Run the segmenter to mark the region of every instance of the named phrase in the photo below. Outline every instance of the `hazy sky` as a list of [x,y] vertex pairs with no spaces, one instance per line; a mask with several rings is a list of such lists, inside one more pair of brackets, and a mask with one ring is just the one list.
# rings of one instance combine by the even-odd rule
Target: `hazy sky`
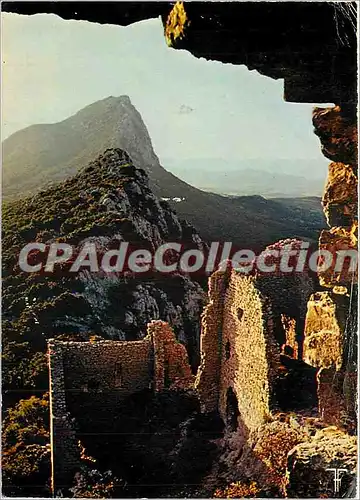
[[228,65],[196,58],[186,51],[173,50],[166,46],[160,19],[147,20],[127,27],[99,25],[81,21],[65,21],[54,15],[23,16],[4,13],[2,17],[3,75],[3,138],[22,128],[35,123],[50,123],[62,120],[90,103],[111,95],[116,96],[127,94],[141,114],[148,128],[156,152],[160,158],[226,158],[230,161],[249,158],[264,158],[319,159],[319,167],[325,172],[328,161],[321,154],[318,140],[312,131],[311,114],[313,105],[284,103],[283,98],[283,82],[272,80],[242,66]]

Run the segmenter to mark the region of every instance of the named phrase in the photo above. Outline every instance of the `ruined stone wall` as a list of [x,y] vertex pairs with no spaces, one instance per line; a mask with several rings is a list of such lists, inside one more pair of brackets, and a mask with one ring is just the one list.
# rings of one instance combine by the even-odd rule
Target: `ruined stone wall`
[[202,410],[207,412],[216,411],[218,407],[222,344],[223,318],[224,301],[229,279],[229,271],[219,271],[212,274],[209,280],[209,301],[202,314],[202,325],[200,341],[200,365],[196,376],[195,387],[198,393]]
[[152,343],[148,340],[128,342],[114,341],[79,342],[49,341],[50,388],[51,441],[52,457],[52,488],[54,492],[69,487],[76,471],[80,466],[79,430],[83,432],[97,432],[110,430],[115,415],[119,408],[119,403],[127,396],[135,392],[148,387],[152,380],[151,361]]
[[[341,369],[343,364],[344,332],[344,316],[346,316],[346,300],[341,296],[332,295],[330,292],[318,292],[312,296],[308,303],[308,308],[305,328],[304,361],[312,366],[320,368],[332,368]],[[342,309],[343,315],[339,317]]]
[[[124,398],[143,389],[149,388],[152,382],[152,368],[151,357],[152,345],[150,340],[127,342],[117,341],[75,342],[64,342],[62,346],[66,399],[67,407],[71,414],[80,419],[85,429],[94,430],[100,427],[106,431],[111,424],[112,417],[118,410],[118,405]],[[89,414],[89,420],[85,423],[84,412]]]
[[[287,338],[290,332],[286,329],[290,326],[289,321],[292,320],[292,327],[295,331],[295,336],[292,357],[297,358],[301,358],[302,352],[304,327],[308,300],[311,295],[315,290],[315,285],[313,279],[306,270],[302,273],[284,273],[281,275],[267,275],[259,276],[257,280],[257,286],[263,295],[270,299],[272,307],[272,314],[274,335],[279,345],[279,346],[288,345]],[[276,245],[284,249],[287,244],[287,240],[283,240]],[[284,322],[284,315],[289,319]]]
[[160,391],[166,388],[189,388],[193,383],[193,378],[187,352],[185,346],[178,342],[172,329],[169,324],[163,321],[155,320],[148,324],[148,335],[152,340],[154,348],[154,387],[155,391]]
[[229,398],[229,394],[234,393],[238,404],[238,424],[243,427],[244,433],[253,430],[266,421],[269,416],[273,403],[273,384],[276,374],[279,361],[279,351],[275,344],[273,334],[273,323],[271,305],[261,294],[257,288],[257,280],[251,277],[244,277],[233,270],[226,294],[224,305],[222,339],[219,408],[220,414],[225,422],[232,418]]
[[55,494],[60,490],[66,487],[70,478],[73,477],[73,472],[79,467],[80,457],[80,451],[77,445],[75,427],[71,417],[67,409],[65,397],[65,390],[64,369],[62,351],[59,342],[50,342],[48,346],[49,378],[50,378],[50,431],[51,449],[51,489]]
[[121,410],[121,403],[129,396],[144,389],[151,388],[158,392],[166,388],[178,388],[185,389],[193,385],[193,378],[185,346],[178,342],[172,329],[165,321],[152,321],[148,326],[148,335],[142,341],[111,341],[99,340],[88,342],[71,342],[49,341],[51,438],[52,443],[52,475],[53,491],[68,487],[80,465],[80,451],[79,440],[83,432],[116,432],[116,416]]
[[[241,426],[244,433],[253,430],[267,419],[272,409],[276,408],[282,403],[278,399],[281,354],[297,360],[299,348],[299,325],[303,326],[306,310],[306,302],[313,289],[313,279],[308,276],[245,276],[229,267],[226,271],[218,271],[209,278],[209,303],[203,314],[201,341],[201,362],[196,379],[196,386],[203,412],[219,411],[222,418],[230,427]],[[297,383],[302,384],[304,379],[297,378]]]

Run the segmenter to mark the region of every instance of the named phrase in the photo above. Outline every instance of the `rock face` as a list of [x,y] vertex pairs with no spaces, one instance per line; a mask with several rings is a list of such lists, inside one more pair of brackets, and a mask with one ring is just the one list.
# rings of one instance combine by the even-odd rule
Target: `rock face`
[[352,165],[346,164],[339,162],[332,162],[329,166],[329,170],[327,182],[323,196],[322,202],[327,222],[329,226],[347,226],[352,224],[357,212],[357,177],[354,172]]
[[[128,242],[130,249],[148,249],[152,254],[163,242],[180,242],[184,247],[201,249],[206,248],[195,230],[187,223],[180,221],[168,204],[157,200],[148,185],[148,177],[143,170],[135,168],[127,154],[120,149],[107,151],[76,176],[57,186],[20,202],[14,202],[8,206],[7,219],[11,225],[3,240],[3,253],[4,275],[3,302],[6,318],[14,324],[16,328],[29,331],[29,335],[37,337],[36,345],[45,349],[46,338],[67,334],[78,340],[88,340],[90,334],[113,340],[138,340],[145,336],[147,323],[155,318],[167,321],[173,326],[177,336],[187,347],[193,366],[196,366],[200,331],[199,318],[205,299],[201,286],[186,276],[176,273],[163,275],[154,271],[147,274],[127,271],[116,273],[89,272],[86,268],[76,273],[68,272],[69,265],[56,265],[53,273],[36,272],[28,274],[21,271],[17,263],[18,253],[25,244],[34,240],[48,245],[55,241],[72,245],[76,253],[87,243],[94,244],[99,255],[103,255],[106,250],[119,248],[121,242]],[[21,279],[21,285],[15,288],[11,285]]]
[[[319,369],[317,376],[317,387],[319,406],[319,414],[324,421],[334,424],[353,433],[356,428],[356,407],[357,345],[353,323],[355,316],[356,305],[353,297],[350,310],[347,295],[339,295],[332,292],[318,292],[309,299],[305,329],[304,360],[310,365]],[[348,318],[350,313],[353,318]]]
[[[332,108],[315,108],[313,112],[313,122],[315,134],[319,137],[323,154],[333,162],[338,162],[351,165],[355,171],[357,170],[358,154],[357,149],[358,139],[357,132],[356,113],[345,111],[338,105]],[[339,185],[337,189],[342,189]],[[346,187],[342,186],[343,190]]]
[[333,259],[329,267],[326,266],[323,268],[319,265],[318,273],[320,284],[325,287],[332,288],[335,286],[344,286],[350,289],[353,283],[356,283],[358,279],[358,265],[357,242],[357,237],[358,225],[355,219],[351,227],[333,227],[329,230],[322,230],[319,240],[319,250],[330,253]]
[[[313,115],[314,132],[319,137],[324,155],[332,161],[329,167],[328,179],[323,197],[324,214],[331,229],[322,231],[320,238],[320,250],[329,250],[334,256],[337,251],[346,250],[356,254],[357,242],[357,164],[358,160],[357,145],[358,141],[356,116],[338,106],[326,109],[314,108]],[[349,283],[357,281],[357,263],[351,269],[343,268],[341,273],[336,267],[334,262],[326,271],[319,270],[320,285],[331,288],[336,285],[349,285]]]
[[339,498],[334,490],[334,473],[327,468],[342,468],[347,471],[343,474],[341,493],[346,492],[355,476],[357,455],[356,444],[356,438],[352,437],[335,427],[328,427],[317,418],[293,414],[277,413],[267,422],[261,425],[245,437],[238,432],[226,436],[222,443],[222,452],[220,462],[218,481],[228,483],[235,480],[235,484],[254,484],[262,494],[256,497],[287,498]]
[[[305,360],[319,370],[317,375],[319,406],[319,412],[324,421],[352,432],[356,431],[357,358],[357,287],[358,273],[357,236],[358,225],[357,218],[357,140],[357,124],[354,110],[336,107],[325,109],[314,108],[313,121],[315,132],[320,139],[324,155],[333,161],[329,167],[329,174],[323,197],[324,212],[331,229],[322,231],[319,241],[319,250],[330,252],[333,258],[332,264],[324,270],[320,264],[318,272],[320,284],[331,291],[320,292],[311,297],[308,306],[306,321],[304,351]],[[340,257],[347,254],[346,260]]]
[[[287,466],[288,474],[286,489],[286,496],[292,498],[338,498],[355,496],[346,494],[356,480],[357,462],[357,454],[356,437],[351,437],[332,426],[318,431],[310,441],[298,445],[289,453]],[[334,469],[341,469],[341,481],[338,485],[339,490],[334,492]]]
[[250,433],[245,439],[239,433],[228,436],[223,443],[223,452],[221,458],[222,470],[229,471],[223,473],[222,480],[228,482],[232,481],[249,483],[253,482],[257,485],[259,490],[277,492],[274,497],[281,497],[285,482],[287,461],[287,455],[296,445],[309,439],[309,431],[302,420],[297,418],[287,418],[283,415],[279,415],[271,421],[264,423]]

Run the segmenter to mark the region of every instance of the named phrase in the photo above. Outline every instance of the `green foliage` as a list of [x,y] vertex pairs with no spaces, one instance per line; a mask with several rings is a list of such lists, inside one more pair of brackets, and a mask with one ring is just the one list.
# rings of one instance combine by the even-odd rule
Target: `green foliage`
[[[5,407],[8,411],[4,436],[4,470],[8,494],[33,495],[35,485],[45,485],[48,478],[48,429],[43,412],[48,413],[47,403],[42,403],[36,396],[48,390],[47,342],[49,338],[96,341],[101,334],[104,338],[108,326],[124,331],[128,339],[138,338],[150,318],[145,314],[138,314],[134,323],[127,326],[124,319],[126,313],[135,300],[133,294],[140,281],[128,275],[114,284],[108,280],[102,288],[96,279],[85,282],[73,273],[69,273],[66,266],[58,265],[52,274],[22,272],[17,262],[21,248],[29,242],[36,241],[45,243],[64,242],[80,247],[85,238],[105,236],[109,248],[118,245],[118,239],[113,236],[119,234],[126,241],[151,247],[152,243],[133,221],[116,212],[109,210],[101,203],[106,197],[119,202],[120,211],[122,196],[128,197],[132,213],[156,224],[158,206],[146,184],[140,185],[143,196],[134,187],[134,175],[140,172],[128,166],[121,168],[121,153],[112,151],[91,164],[80,174],[31,198],[5,204],[3,230],[3,386]],[[160,314],[166,316],[166,305],[170,303],[181,307],[188,282],[183,278],[152,277],[148,283],[141,282],[158,303]],[[164,439],[161,435],[156,441],[151,458],[148,453],[147,442],[139,443],[141,459],[149,468],[163,474],[163,451]],[[85,484],[91,488],[92,495],[108,495],[110,485],[86,477]],[[179,410],[170,404],[166,426],[173,418],[177,423]],[[79,477],[78,494],[86,494],[81,489],[84,484],[83,478]],[[151,427],[152,434],[158,433],[155,421]],[[90,412],[84,412],[84,416],[76,419],[91,418]],[[193,230],[183,238],[191,240]],[[10,490],[12,485],[17,485],[21,490]],[[178,238],[181,231],[176,227],[174,231]],[[165,230],[161,237],[170,236]],[[135,442],[134,463],[137,455]],[[114,471],[122,478],[121,471]],[[130,427],[134,417],[130,415]],[[173,440],[170,436],[170,450]]]
[[110,470],[103,473],[95,469],[91,469],[84,465],[81,470],[75,474],[74,481],[74,486],[69,490],[73,494],[73,498],[113,498],[114,490],[116,486],[119,488],[120,482],[116,477],[115,478]]
[[49,405],[47,393],[42,398],[32,397],[26,400],[21,400],[13,408],[9,409],[3,422],[2,443],[3,492],[10,495],[14,492],[14,484],[21,488],[21,494],[31,496],[47,493],[45,484],[49,481],[50,473],[49,415]]
[[4,482],[8,494],[28,494],[32,496],[34,492],[34,482],[44,485],[40,490],[42,495],[49,475],[49,457],[48,402],[46,398],[40,399],[34,396],[48,391],[47,339],[55,337],[77,340],[88,340],[90,334],[85,334],[82,325],[77,330],[74,324],[89,321],[89,332],[96,333],[96,316],[83,296],[84,286],[80,280],[66,272],[66,268],[59,266],[53,274],[25,273],[19,268],[18,259],[20,251],[27,243],[35,241],[46,243],[61,241],[77,245],[85,238],[96,235],[110,236],[117,230],[127,224],[127,220],[108,213],[99,201],[105,193],[118,192],[129,179],[128,175],[135,173],[130,169],[126,169],[120,180],[112,178],[108,168],[98,163],[89,166],[85,171],[54,188],[49,189],[27,199],[3,203],[3,244],[2,248],[3,280],[2,371],[4,410],[8,412],[4,422],[3,443],[3,460]]
[[72,339],[85,340],[84,327],[79,327],[78,332],[73,324],[84,322],[88,322],[90,331],[94,332],[98,329],[96,316],[82,296],[84,289],[82,282],[69,274],[65,266],[58,266],[52,275],[22,272],[17,263],[20,251],[27,243],[35,241],[46,243],[61,241],[76,245],[81,243],[83,239],[92,236],[111,236],[122,227],[127,228],[128,221],[106,211],[99,201],[104,194],[118,193],[127,182],[132,180],[135,170],[126,166],[121,179],[112,177],[110,169],[105,167],[99,159],[78,175],[56,186],[27,199],[3,203],[3,315],[3,387],[7,394],[12,391],[36,389],[47,390],[46,339],[62,335],[71,335]]

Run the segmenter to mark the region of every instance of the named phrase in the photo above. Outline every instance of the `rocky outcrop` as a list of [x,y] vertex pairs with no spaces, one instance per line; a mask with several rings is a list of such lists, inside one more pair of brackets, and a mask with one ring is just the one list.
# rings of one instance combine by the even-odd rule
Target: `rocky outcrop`
[[322,200],[325,216],[329,226],[351,226],[357,213],[357,177],[354,172],[352,165],[339,162],[332,162],[329,166],[329,170],[327,182]]
[[[29,335],[37,337],[36,345],[46,349],[46,339],[62,335],[72,336],[72,340],[88,340],[91,334],[114,340],[139,340],[146,335],[147,323],[154,319],[168,321],[175,330],[176,337],[186,345],[194,369],[197,364],[200,330],[199,317],[206,298],[199,284],[184,274],[177,273],[165,274],[151,270],[147,273],[134,273],[127,267],[118,272],[110,265],[109,272],[99,269],[80,268],[78,272],[69,272],[74,258],[68,263],[55,264],[53,272],[46,273],[42,271],[31,273],[22,272],[17,262],[19,250],[27,243],[35,240],[46,245],[57,242],[71,245],[76,256],[87,243],[95,246],[100,264],[106,251],[118,249],[122,242],[128,242],[129,250],[146,249],[153,255],[159,246],[166,242],[178,242],[185,248],[205,249],[205,245],[191,225],[179,220],[167,202],[157,200],[149,187],[147,174],[133,165],[129,156],[121,149],[109,149],[74,177],[31,198],[11,204],[8,215],[13,224],[3,240],[3,273],[4,277],[3,302],[7,319],[29,331]],[[23,280],[20,287],[10,286],[18,279]]]
[[[320,250],[327,250],[335,257],[338,251],[346,251],[356,255],[357,243],[357,167],[358,157],[357,148],[358,140],[356,115],[347,109],[342,109],[339,105],[332,108],[314,108],[313,117],[314,132],[319,137],[324,155],[333,161],[329,167],[328,179],[323,197],[324,212],[331,229],[322,231],[319,243]],[[349,283],[357,281],[357,262],[349,270],[349,264],[336,268],[335,258],[332,264],[325,270],[319,269],[320,285],[331,288],[336,285],[346,285],[349,289]]]
[[[357,392],[356,383],[356,347],[357,343],[354,337],[356,334],[353,329],[353,325],[349,315],[354,316],[355,312],[350,309],[348,297],[330,292],[318,292],[309,299],[305,329],[304,359],[308,364],[315,367],[319,370],[317,374],[317,387],[319,414],[324,421],[338,426],[350,432],[354,431],[356,427],[356,396]],[[354,298],[350,303],[354,307]]]
[[297,445],[309,439],[309,431],[300,417],[291,417],[281,414],[264,423],[245,437],[238,433],[227,436],[223,442],[223,452],[220,460],[222,473],[221,478],[225,483],[236,482],[246,482],[252,481],[257,485],[259,490],[271,491],[275,497],[281,496],[285,481],[288,453]]
[[[308,442],[299,444],[289,453],[287,461],[287,475],[286,496],[292,498],[332,498],[353,497],[353,494],[347,495],[348,491],[352,489],[354,494],[356,489],[352,487],[352,483],[356,481],[357,461],[357,452],[356,439],[340,431],[335,427],[330,427],[319,430]],[[335,483],[335,470],[340,470],[341,481]]]
[[319,240],[319,250],[327,252],[328,256],[333,257],[330,266],[327,262],[326,256],[324,259],[325,266],[319,265],[318,274],[320,283],[323,287],[332,288],[336,286],[344,286],[349,290],[358,279],[358,263],[357,244],[358,238],[357,234],[358,230],[358,224],[354,219],[352,227],[333,227],[329,230],[322,230]]
[[327,252],[332,258],[332,262],[324,267],[321,261],[318,270],[320,284],[331,291],[320,292],[311,297],[308,306],[305,331],[304,358],[307,362],[318,369],[317,378],[317,387],[319,403],[319,414],[324,421],[338,426],[352,433],[356,430],[357,370],[357,290],[358,270],[357,233],[358,229],[357,214],[357,163],[358,159],[357,142],[357,125],[355,109],[336,107],[326,109],[314,108],[313,121],[315,132],[320,139],[324,155],[333,161],[329,167],[329,174],[323,197],[324,212],[331,229],[322,231],[319,241],[319,252]]
[[308,417],[293,413],[276,413],[269,420],[258,427],[245,436],[240,433],[227,434],[221,444],[221,452],[218,482],[227,484],[232,483],[236,485],[247,484],[255,484],[259,493],[255,497],[288,498],[319,498],[326,490],[327,497],[336,498],[334,490],[334,474],[326,468],[345,468],[348,472],[343,476],[344,482],[340,491],[346,491],[356,469],[356,439],[343,432],[335,427],[328,427],[321,419],[314,417]]
[[[338,105],[331,108],[314,108],[313,117],[314,133],[319,137],[323,154],[333,162],[338,162],[351,165],[355,172],[357,169],[358,155],[357,148],[358,140],[355,108],[345,111]],[[341,189],[339,185],[337,189]],[[343,190],[346,187],[342,186]]]

